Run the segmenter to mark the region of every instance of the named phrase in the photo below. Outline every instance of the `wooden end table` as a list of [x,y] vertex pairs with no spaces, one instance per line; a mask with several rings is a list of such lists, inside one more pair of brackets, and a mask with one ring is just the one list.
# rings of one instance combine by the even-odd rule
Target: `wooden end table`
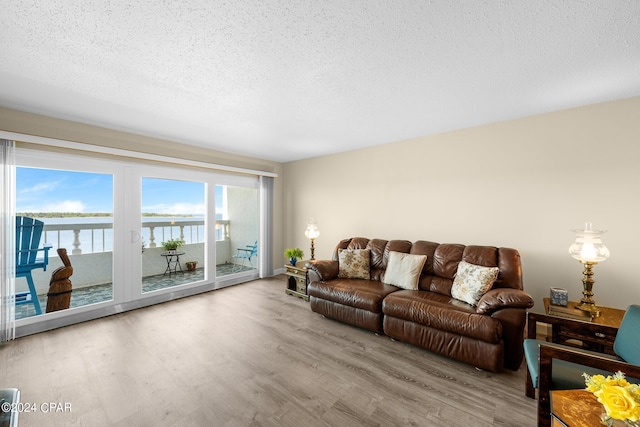
[[[607,354],[614,355],[613,346],[617,332],[624,316],[625,310],[606,307],[601,307],[601,314],[599,317],[591,318],[587,316],[583,319],[564,317],[561,314],[550,312],[550,298],[544,298],[543,300],[546,313],[548,322],[540,318],[537,321],[551,324],[551,341],[553,342]],[[570,301],[567,307],[570,309],[575,307],[578,302]]]
[[584,390],[557,390],[551,392],[551,427],[592,427],[600,425],[600,416],[604,411],[603,406],[598,402],[596,397],[591,392]]
[[307,293],[308,277],[308,273],[305,265],[307,261],[298,261],[295,266],[290,264],[285,264],[287,279],[287,288],[285,289],[285,293],[291,295],[299,297],[309,302],[309,297]]
[[[625,311],[613,308],[603,307],[601,316],[592,319],[588,316],[583,320],[559,316],[549,313],[550,298],[544,298],[545,314],[531,312],[527,312],[527,338],[537,339],[537,323],[551,324],[551,342],[608,354],[614,354],[613,345]],[[528,397],[535,398],[535,391],[530,376],[527,371],[525,390]],[[576,305],[575,301],[569,303]]]

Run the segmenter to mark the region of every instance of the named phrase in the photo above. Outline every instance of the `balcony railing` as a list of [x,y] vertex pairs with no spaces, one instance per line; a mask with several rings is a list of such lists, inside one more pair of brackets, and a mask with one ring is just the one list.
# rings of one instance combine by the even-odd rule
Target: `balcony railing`
[[[54,249],[62,247],[71,247],[71,255],[102,252],[110,252],[113,248],[113,223],[88,222],[84,223],[79,223],[69,224],[44,224],[44,237],[45,243],[54,245]],[[187,244],[200,243],[204,242],[205,238],[204,220],[176,220],[172,221],[142,221],[141,237],[144,247],[153,248],[161,246],[162,242],[170,239],[179,238]],[[215,227],[216,241],[229,240],[229,220],[217,220]]]
[[[140,255],[141,263],[140,275],[143,283],[143,292],[147,292],[144,283],[152,283],[162,289],[206,278],[210,280],[242,271],[256,270],[257,260],[245,265],[233,257],[237,248],[246,244],[245,238],[234,236],[228,220],[217,220],[215,226],[216,244],[205,247],[206,233],[205,220],[189,218],[172,220],[163,220],[156,219],[142,222],[141,238],[145,241],[145,246]],[[92,302],[82,302],[81,292],[94,292],[94,287],[105,287],[112,290],[115,271],[113,245],[113,225],[109,219],[79,218],[76,223],[74,218],[72,224],[44,224],[44,243],[54,246],[50,256],[50,266],[47,270],[37,269],[32,272],[37,294],[41,296],[47,296],[52,272],[61,264],[55,250],[59,248],[67,248],[73,268],[72,280],[75,303],[82,305]],[[184,272],[186,261],[197,261],[197,275],[179,275],[171,282],[172,274],[166,275],[167,261],[161,254],[164,252],[161,243],[172,238],[179,238],[185,240],[185,245],[181,249],[180,261]],[[19,279],[16,284],[16,288],[19,292],[28,291],[26,279]],[[238,232],[242,237],[242,228]],[[215,255],[213,260],[209,255]],[[124,238],[129,239],[128,233]]]

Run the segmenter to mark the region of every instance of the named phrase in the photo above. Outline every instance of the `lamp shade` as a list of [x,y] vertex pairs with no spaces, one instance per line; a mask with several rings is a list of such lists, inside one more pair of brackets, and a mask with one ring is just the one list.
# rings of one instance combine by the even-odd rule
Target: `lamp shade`
[[314,220],[311,218],[308,223],[305,232],[305,237],[309,238],[310,239],[314,239],[318,237],[320,233]]
[[586,222],[584,230],[572,230],[576,235],[576,239],[569,249],[569,253],[573,258],[583,262],[589,262],[594,263],[601,262],[609,258],[610,254],[608,249],[602,242],[600,236],[606,232],[606,230],[593,230],[591,222]]

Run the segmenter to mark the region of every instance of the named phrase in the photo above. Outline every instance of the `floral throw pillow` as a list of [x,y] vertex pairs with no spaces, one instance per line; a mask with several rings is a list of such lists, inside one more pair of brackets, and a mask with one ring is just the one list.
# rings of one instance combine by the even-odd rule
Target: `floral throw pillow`
[[338,251],[339,270],[338,277],[342,278],[363,279],[370,279],[370,249],[361,249],[347,250],[343,249]]
[[476,306],[481,297],[492,287],[498,275],[499,267],[488,267],[480,266],[461,261],[458,265],[457,271],[452,285],[451,294],[453,298],[466,302],[471,305]]

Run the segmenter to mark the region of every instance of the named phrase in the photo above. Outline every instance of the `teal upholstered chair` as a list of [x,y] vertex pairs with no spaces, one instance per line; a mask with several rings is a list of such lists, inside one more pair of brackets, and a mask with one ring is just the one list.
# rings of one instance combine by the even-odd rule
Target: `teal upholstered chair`
[[28,285],[29,291],[16,294],[15,304],[18,305],[33,303],[36,314],[42,313],[31,272],[35,269],[43,269],[44,272],[48,263],[48,252],[52,246],[44,245],[41,249],[40,242],[44,226],[44,222],[28,217],[16,216],[16,270],[15,274],[16,278],[25,277]]
[[[617,356],[603,354],[527,338],[524,342],[524,352],[532,386],[538,389],[538,426],[550,426],[550,391],[566,389],[585,389],[583,373],[610,375],[617,371],[622,371],[630,382],[640,383],[640,305],[631,305],[625,313],[614,343],[614,351]],[[528,390],[526,395],[531,395]]]

